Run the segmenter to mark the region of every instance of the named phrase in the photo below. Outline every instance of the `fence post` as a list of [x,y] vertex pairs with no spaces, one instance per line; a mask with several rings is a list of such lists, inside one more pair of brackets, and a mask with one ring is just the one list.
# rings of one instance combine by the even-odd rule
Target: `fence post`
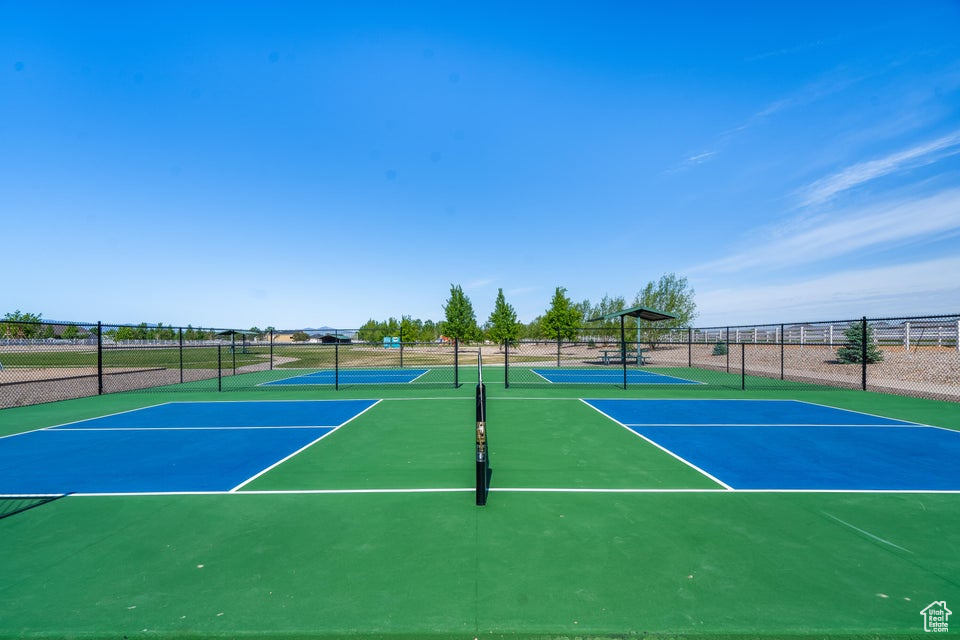
[[862,339],[861,350],[862,372],[862,390],[866,391],[867,387],[867,363],[868,345],[867,322],[866,316],[863,316],[861,321],[862,325]]
[[[623,387],[625,391],[627,388],[627,348],[625,340],[624,317],[622,314],[620,317],[621,349],[621,353],[623,372]],[[638,352],[638,363],[639,361],[639,350]]]
[[557,368],[560,368],[561,364],[561,340],[562,338],[561,331],[558,327],[557,344]]
[[339,339],[336,339],[334,343],[335,345],[335,390],[338,391],[339,389]]
[[231,335],[231,343],[232,365],[232,373],[235,377],[236,373],[236,353],[235,344],[236,332],[232,330]]
[[455,336],[454,343],[454,388],[459,388],[459,338]]
[[505,389],[509,389],[509,340],[505,338],[504,343],[504,383]]
[[98,321],[97,326],[97,365],[98,387],[98,395],[103,395],[103,355],[102,322]]
[[780,326],[780,378],[782,382],[784,379],[784,373],[785,347],[784,348],[785,341],[785,337],[784,326],[782,323]]
[[687,333],[688,355],[688,368],[692,368],[692,328],[688,327]]
[[401,314],[401,324],[399,330],[399,336],[400,352],[399,356],[400,358],[400,362],[399,366],[402,370],[403,366],[403,357],[404,345],[402,324],[402,320],[403,316]]
[[222,391],[222,356],[221,349],[222,345],[218,342],[217,346],[218,362],[217,370],[218,372],[218,392]]
[[179,375],[181,385],[184,381],[183,351],[183,329],[181,326],[179,329],[179,360],[180,370]]
[[729,348],[730,344],[729,335],[729,327],[725,327],[726,363],[726,373],[730,373],[730,359]]
[[910,351],[910,322],[906,321],[904,324],[904,343],[905,351],[908,352]]
[[741,390],[745,390],[745,378],[746,376],[745,372],[746,368],[745,355],[745,342],[741,342]]
[[270,331],[269,356],[270,354],[270,370],[272,371],[274,368],[274,332],[272,328]]
[[955,349],[960,353],[960,318],[956,322],[955,346]]

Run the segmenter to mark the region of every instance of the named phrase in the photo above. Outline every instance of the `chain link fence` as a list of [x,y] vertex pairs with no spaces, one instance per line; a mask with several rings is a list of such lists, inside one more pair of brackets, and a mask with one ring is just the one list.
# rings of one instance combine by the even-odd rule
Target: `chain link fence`
[[849,388],[960,402],[960,314],[731,327],[677,328],[630,326],[621,334],[619,326],[584,327],[573,332],[576,338],[525,340],[504,344],[462,344],[457,341],[404,342],[398,337],[375,343],[358,340],[358,331],[272,332],[93,323],[39,322],[0,322],[0,408],[136,390],[167,391],[300,390],[359,388],[454,387],[475,381],[476,353],[483,353],[486,383],[508,387],[547,387],[557,385],[626,388],[667,387],[699,392],[715,389],[792,389]]

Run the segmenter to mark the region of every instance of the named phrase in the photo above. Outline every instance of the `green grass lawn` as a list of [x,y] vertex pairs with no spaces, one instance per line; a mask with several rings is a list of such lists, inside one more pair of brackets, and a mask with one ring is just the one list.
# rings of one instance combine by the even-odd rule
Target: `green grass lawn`
[[[0,356],[3,366],[11,368],[81,368],[96,367],[98,363],[97,349],[93,346],[90,350],[74,351],[63,350],[3,352]],[[103,350],[103,367],[142,368],[160,367],[167,368],[179,368],[181,361],[181,350],[176,347],[110,347]],[[203,368],[216,368],[218,360],[217,347],[190,347],[182,349],[182,361],[184,369]],[[269,351],[249,349],[244,351],[238,347],[235,354],[230,351],[229,347],[222,347],[220,356],[224,367],[233,365],[235,355],[238,366],[264,362],[264,357],[269,358]]]

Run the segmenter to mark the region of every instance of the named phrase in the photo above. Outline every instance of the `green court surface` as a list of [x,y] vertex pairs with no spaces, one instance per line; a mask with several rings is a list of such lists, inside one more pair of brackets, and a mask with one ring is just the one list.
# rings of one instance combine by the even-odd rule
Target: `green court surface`
[[365,413],[232,492],[137,495],[70,495],[0,519],[0,638],[754,638],[900,638],[925,636],[921,611],[934,601],[960,607],[960,492],[732,491],[583,403],[579,398],[790,398],[952,429],[960,429],[960,412],[954,404],[842,390],[781,393],[655,389],[513,389],[490,383],[487,419],[493,477],[487,506],[474,505],[474,387],[467,379],[459,389],[274,390],[263,392],[121,394],[0,411],[1,436],[161,403],[191,400],[383,399]]

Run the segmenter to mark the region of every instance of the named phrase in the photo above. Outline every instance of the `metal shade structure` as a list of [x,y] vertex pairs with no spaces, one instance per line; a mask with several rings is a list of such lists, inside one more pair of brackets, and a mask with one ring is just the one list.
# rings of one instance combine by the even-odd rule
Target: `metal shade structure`
[[[588,322],[603,321],[608,321],[619,318],[620,322],[621,342],[621,360],[623,368],[623,388],[627,389],[627,365],[625,335],[624,322],[624,318],[628,316],[647,321],[654,322],[666,320],[677,319],[674,315],[661,311],[640,306],[635,307],[615,312],[588,320]],[[637,361],[638,367],[641,362],[639,344],[639,325],[638,327]]]
[[665,312],[640,306],[618,311],[588,320],[588,322],[601,321],[607,321],[620,318],[622,324],[623,317],[628,316],[637,318],[653,322],[667,320],[676,319],[676,316]]

